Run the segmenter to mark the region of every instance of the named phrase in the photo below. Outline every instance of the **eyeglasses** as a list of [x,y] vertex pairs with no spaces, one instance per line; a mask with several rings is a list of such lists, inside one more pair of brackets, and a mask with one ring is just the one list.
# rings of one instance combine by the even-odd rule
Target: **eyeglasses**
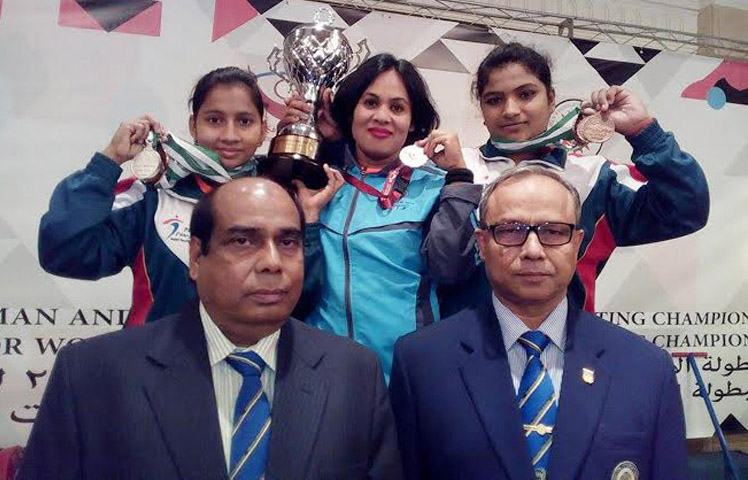
[[573,235],[575,225],[567,223],[547,222],[537,225],[529,225],[517,222],[511,222],[485,226],[484,229],[491,232],[494,240],[497,244],[504,246],[522,246],[526,241],[530,232],[535,232],[540,243],[545,246],[560,246],[569,243]]

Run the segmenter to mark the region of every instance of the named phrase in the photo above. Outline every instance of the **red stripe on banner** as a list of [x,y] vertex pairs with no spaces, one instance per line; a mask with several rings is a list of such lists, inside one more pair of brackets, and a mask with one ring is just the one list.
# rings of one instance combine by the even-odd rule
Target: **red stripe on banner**
[[151,292],[150,280],[146,268],[144,250],[141,246],[135,261],[131,267],[133,275],[133,287],[132,304],[129,316],[125,326],[128,327],[142,326],[145,322],[149,311],[153,304],[153,296]]
[[58,19],[58,25],[62,26],[103,31],[104,29],[93,17],[74,0],[61,0]]
[[127,21],[114,30],[114,32],[135,34],[151,36],[160,36],[162,11],[162,2],[158,2]]
[[261,94],[265,107],[269,114],[278,119],[282,119],[286,112],[287,108],[285,104],[277,102],[273,100],[261,90]]
[[135,177],[131,177],[117,182],[114,192],[115,195],[118,195],[130,189],[134,183],[137,179]]
[[212,41],[216,41],[237,28],[246,23],[258,14],[257,10],[246,0],[216,0],[215,2]]
[[592,239],[591,239],[583,256],[578,260],[577,267],[577,271],[586,291],[584,310],[591,312],[595,312],[595,284],[597,277],[597,270],[599,265],[608,259],[617,246],[613,235],[605,216],[603,215],[596,223]]

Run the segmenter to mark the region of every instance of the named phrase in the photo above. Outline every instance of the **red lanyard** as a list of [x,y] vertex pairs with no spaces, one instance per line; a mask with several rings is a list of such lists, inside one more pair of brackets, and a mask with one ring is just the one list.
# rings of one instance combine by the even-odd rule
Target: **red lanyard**
[[378,202],[383,210],[391,209],[398,200],[403,196],[411,178],[413,169],[402,164],[397,167],[392,169],[388,174],[382,192],[369,185],[344,170],[343,174],[344,179],[358,190],[364,193],[378,198]]
[[215,188],[211,185],[200,176],[196,174],[195,175],[196,182],[203,194],[207,194],[211,192],[211,191]]

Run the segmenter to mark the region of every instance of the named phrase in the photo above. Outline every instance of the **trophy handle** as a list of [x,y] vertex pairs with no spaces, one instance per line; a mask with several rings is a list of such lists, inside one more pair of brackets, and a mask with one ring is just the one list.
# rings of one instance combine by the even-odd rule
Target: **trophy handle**
[[267,58],[269,70],[274,73],[283,80],[291,84],[291,81],[284,70],[278,68],[283,60],[282,55],[281,49],[276,46],[274,46]]
[[366,38],[357,43],[357,49],[354,55],[356,58],[356,64],[352,65],[349,71],[353,71],[369,58],[371,51]]

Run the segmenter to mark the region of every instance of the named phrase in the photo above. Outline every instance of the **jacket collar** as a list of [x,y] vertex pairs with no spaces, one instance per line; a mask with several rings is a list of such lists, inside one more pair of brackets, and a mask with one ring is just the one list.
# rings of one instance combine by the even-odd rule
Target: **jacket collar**
[[[196,303],[185,308],[168,328],[155,330],[152,349],[145,355],[151,366],[144,377],[144,389],[175,465],[183,479],[228,478],[226,470],[211,371],[209,365],[206,345]],[[162,323],[171,321],[163,318]]]
[[[539,157],[529,161],[533,162],[544,163],[560,169],[564,169],[567,157],[567,150],[561,147],[555,146],[550,147],[545,147],[539,150]],[[479,148],[481,154],[486,161],[495,161],[503,159],[514,161],[507,157],[500,151],[489,141]]]

